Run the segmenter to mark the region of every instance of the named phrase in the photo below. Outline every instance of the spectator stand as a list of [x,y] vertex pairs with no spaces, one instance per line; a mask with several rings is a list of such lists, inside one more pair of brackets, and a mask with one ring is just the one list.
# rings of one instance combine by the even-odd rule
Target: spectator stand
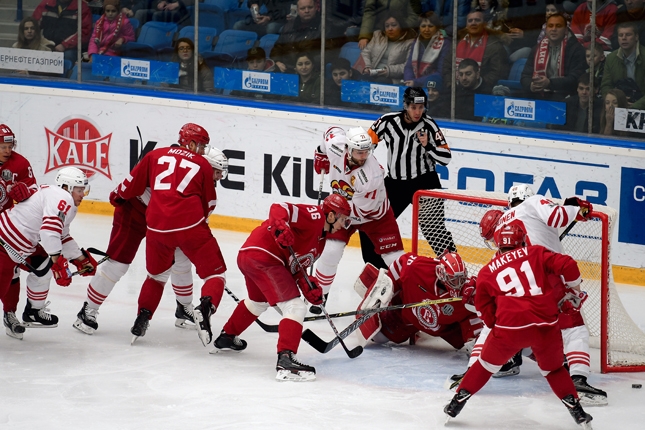
[[168,23],[151,21],[144,24],[141,30],[136,42],[125,43],[122,48],[123,57],[138,58],[156,59],[158,53],[166,48],[171,48],[177,32],[178,28],[177,24],[173,23]]
[[[198,30],[199,35],[198,50],[200,54],[206,51],[212,51],[215,40],[218,33],[216,28],[206,27],[200,26]],[[184,38],[188,38],[194,42],[195,38],[195,26],[187,26],[182,28],[179,32],[178,39]]]
[[284,96],[297,97],[299,94],[299,75],[241,70],[216,67],[214,73],[215,88],[223,90],[226,92],[235,91],[243,91]]

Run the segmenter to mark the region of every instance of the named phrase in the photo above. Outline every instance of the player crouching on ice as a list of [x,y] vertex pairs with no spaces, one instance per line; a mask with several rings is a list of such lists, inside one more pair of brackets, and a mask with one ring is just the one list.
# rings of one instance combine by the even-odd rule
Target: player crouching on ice
[[558,323],[561,303],[554,287],[549,281],[549,275],[560,275],[567,286],[568,293],[564,300],[574,307],[579,307],[582,303],[579,285],[582,281],[577,264],[570,256],[553,252],[540,245],[525,246],[525,231],[517,223],[503,226],[495,231],[494,239],[499,251],[479,272],[475,305],[487,327],[492,329],[478,359],[466,373],[450,403],[443,409],[449,418],[454,418],[460,413],[469,398],[480,390],[488,381],[519,349],[531,347],[539,368],[553,391],[566,407],[577,424],[589,429],[592,417],[582,409],[573,381],[562,361],[564,346]]
[[411,339],[420,331],[434,337],[440,337],[457,349],[461,349],[466,344],[472,344],[483,326],[481,319],[474,312],[473,300],[475,291],[476,277],[469,278],[466,267],[461,257],[456,252],[446,252],[437,259],[406,253],[392,263],[387,271],[367,264],[353,287],[363,299],[359,306],[359,310],[456,297],[463,297],[461,301],[388,311],[376,314],[359,327],[359,337],[362,347],[370,340],[379,343],[390,341],[398,343]]

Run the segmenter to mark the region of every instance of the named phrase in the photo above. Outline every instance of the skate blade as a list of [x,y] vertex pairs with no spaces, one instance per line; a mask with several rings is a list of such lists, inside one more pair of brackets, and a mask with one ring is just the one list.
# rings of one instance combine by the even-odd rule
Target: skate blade
[[193,323],[188,320],[177,318],[175,322],[175,327],[183,329],[194,330],[198,327]]
[[608,399],[604,396],[594,394],[578,392],[579,400],[581,405],[588,407],[599,406],[603,406],[608,405]]
[[288,370],[279,370],[276,376],[276,380],[281,381],[305,382],[314,381],[316,377],[314,372],[301,371],[294,373]]
[[590,422],[586,422],[588,423],[584,423],[580,424],[581,428],[585,430],[593,430],[592,426]]
[[25,322],[23,321],[22,325],[26,328],[55,328],[59,325],[58,324],[46,325],[34,322]]
[[499,378],[518,375],[520,373],[520,369],[519,367],[515,367],[505,372],[499,371],[491,376],[494,378]]
[[208,353],[213,355],[222,353],[224,354],[228,354],[233,353],[238,354],[242,351],[238,350],[236,350],[229,348],[224,348],[220,349],[220,348],[215,347]]
[[444,426],[447,426],[449,424],[453,417],[450,417],[452,416],[446,414],[446,418],[444,422]]
[[6,334],[10,337],[20,340],[23,340],[23,333],[17,333],[8,328],[6,328]]
[[91,335],[96,331],[93,328],[86,325],[79,320],[78,320],[73,323],[73,327],[85,334]]
[[135,342],[140,336],[133,335],[133,336],[130,343],[132,347],[133,344],[134,345]]

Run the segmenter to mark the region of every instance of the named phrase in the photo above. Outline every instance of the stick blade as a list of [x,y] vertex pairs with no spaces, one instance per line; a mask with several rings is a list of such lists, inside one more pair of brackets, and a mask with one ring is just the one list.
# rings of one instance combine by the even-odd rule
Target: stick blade
[[363,347],[362,346],[358,346],[351,350],[347,350],[347,354],[350,359],[353,359],[361,355],[363,351]]
[[325,353],[332,349],[330,348],[328,349],[329,344],[323,340],[314,333],[309,329],[306,329],[302,334],[301,338],[320,353]]

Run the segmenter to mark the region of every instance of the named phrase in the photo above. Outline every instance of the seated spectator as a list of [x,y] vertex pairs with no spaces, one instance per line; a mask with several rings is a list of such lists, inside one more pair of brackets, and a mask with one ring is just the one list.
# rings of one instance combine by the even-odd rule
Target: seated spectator
[[571,17],[567,14],[561,4],[551,3],[547,3],[545,7],[545,21],[542,27],[539,35],[537,41],[538,45],[546,35],[546,22],[550,16],[558,13],[563,15],[567,21],[567,28],[571,26],[570,19]]
[[[601,44],[595,42],[594,47],[594,54],[592,59],[591,47],[589,45],[585,50],[586,62],[589,67],[586,69],[585,73],[589,74],[592,60],[594,64],[594,85],[599,85],[602,80],[603,74],[604,73],[605,57],[603,49]],[[596,81],[599,84],[595,84]],[[596,92],[598,89],[596,87]]]
[[411,5],[415,2],[408,0],[365,0],[365,5],[363,11],[363,15],[359,35],[359,47],[361,50],[365,48],[377,30],[379,24],[388,18],[388,14],[395,12],[401,14],[401,19],[400,24],[406,28],[416,28],[418,21],[418,14],[421,12],[420,7],[416,13]]
[[299,90],[298,101],[306,103],[319,104],[320,102],[320,74],[318,65],[319,61],[315,55],[310,53],[298,53],[296,56],[295,70],[299,77]]
[[248,49],[246,61],[247,65],[247,70],[251,71],[272,72],[275,70],[275,64],[273,60],[266,58],[266,53],[263,48],[259,47]]
[[450,62],[451,54],[451,42],[446,33],[441,27],[441,23],[439,17],[432,12],[428,12],[421,15],[419,29],[419,35],[413,44],[404,69],[404,85],[411,87],[426,87],[427,81],[432,80],[440,79],[444,61]]
[[484,21],[489,29],[500,31],[507,32],[507,28],[506,24],[508,9],[508,0],[484,0],[473,0],[471,4],[471,10],[480,11],[484,14]]
[[[596,32],[595,37],[602,45],[604,51],[611,51],[611,40],[616,22],[617,7],[613,0],[597,0],[596,11]],[[571,29],[580,43],[586,47],[591,42],[591,14],[592,0],[588,1],[578,6],[575,11],[571,23]]]
[[179,25],[187,25],[190,18],[189,12],[187,8],[189,6],[194,6],[194,0],[161,0],[156,2],[155,12],[152,15],[152,20],[156,21],[172,23],[176,23]]
[[24,17],[19,25],[18,40],[12,46],[12,48],[46,51],[50,51],[54,48],[55,44],[41,35],[39,23],[32,17]]
[[612,88],[617,88],[627,95],[627,99],[633,109],[645,109],[645,61],[642,54],[645,54],[645,47],[639,43],[638,28],[636,24],[632,22],[619,24],[617,31],[620,48],[613,52],[606,58],[601,88],[601,93],[604,97]]
[[[290,15],[292,0],[249,0],[247,4],[252,13],[250,17],[236,22],[233,28],[237,30],[242,30],[256,32],[260,37],[266,34],[278,34],[287,21],[295,18]],[[265,5],[267,10],[266,14],[260,14],[259,11],[262,5]],[[256,7],[257,13],[253,12]]]
[[103,7],[104,13],[95,24],[93,33],[89,43],[88,52],[90,63],[94,54],[113,56],[119,56],[121,46],[125,43],[135,41],[134,31],[129,20],[123,13],[119,12],[119,0],[103,0]]
[[152,15],[155,11],[154,0],[121,0],[121,11],[127,18],[136,18],[139,22],[139,28],[148,21],[152,19]]
[[610,89],[603,98],[603,105],[600,120],[599,133],[603,135],[626,136],[629,134],[623,131],[616,131],[614,128],[615,108],[628,108],[628,104],[626,96],[621,90],[615,89]]
[[[171,85],[171,87],[178,88],[189,91],[194,91],[194,52],[195,48],[192,40],[188,38],[179,38],[176,43],[175,50],[172,57],[172,62],[179,62],[179,83]],[[214,79],[212,70],[206,65],[202,57],[198,56],[198,92],[208,91],[211,92],[214,88]]]
[[325,105],[344,107],[353,107],[355,104],[348,102],[343,102],[341,99],[341,89],[343,80],[359,80],[360,75],[358,71],[354,70],[348,60],[344,58],[338,58],[331,62],[331,69],[332,79],[326,79],[325,86]]
[[[442,24],[448,35],[452,35],[453,31],[453,0],[437,0],[435,11],[438,13],[442,20]],[[468,12],[471,12],[471,4],[472,0],[458,0],[458,16],[457,21],[458,29],[463,29],[466,25]]]
[[[73,62],[77,60],[77,45],[79,41],[77,31],[78,13],[77,2],[72,0],[42,0],[33,12],[33,18],[39,21],[44,37],[54,42],[55,46],[53,50],[57,52],[64,52],[64,58]],[[82,6],[81,13],[81,44],[84,51],[87,47],[92,31],[92,14],[86,2],[81,2]]]
[[521,83],[529,98],[544,98],[558,101],[563,100],[566,96],[575,94],[578,80],[586,68],[584,49],[573,35],[569,34],[565,17],[560,14],[553,14],[547,20],[546,37],[532,49],[521,75]]
[[374,82],[389,83],[400,83],[404,75],[404,68],[409,55],[411,46],[417,34],[413,30],[402,27],[401,23],[405,21],[397,14],[391,12],[386,15],[382,30],[375,31],[372,38],[359,57],[354,68]]
[[[499,36],[500,32],[495,32],[486,28],[483,12],[475,11],[468,14],[467,19],[466,35],[459,41],[456,51],[457,67],[463,59],[470,58],[475,60],[479,64],[480,75],[487,87],[493,88],[498,80],[507,78],[510,70],[508,56],[507,52]],[[452,72],[450,62],[444,62],[444,76],[449,76]],[[447,79],[444,86],[449,86]]]
[[434,118],[450,118],[450,95],[442,94],[442,80],[441,76],[435,75],[435,77],[427,81],[426,86],[428,94],[427,114]]
[[476,117],[474,113],[475,109],[475,94],[491,94],[493,87],[484,81],[480,74],[480,66],[474,59],[466,58],[459,63],[458,70],[458,84],[456,90],[455,104],[458,108],[455,113],[455,119],[481,121],[482,117]]
[[321,19],[315,7],[314,0],[298,0],[297,5],[297,17],[287,22],[282,29],[280,35],[273,48],[269,56],[275,60],[278,69],[282,72],[294,71],[296,58],[294,57],[296,53],[308,50],[319,50],[320,46],[321,32],[320,27]]
[[[591,95],[589,74],[582,74],[578,81],[577,94],[569,97],[565,99],[566,107],[566,124],[561,126],[552,126],[553,129],[564,130],[584,133],[588,132],[588,116]],[[592,133],[597,133],[600,127],[599,123],[603,104],[602,100],[594,98],[592,128]]]
[[[616,20],[616,25],[628,22],[634,22],[638,25],[640,42],[645,41],[645,0],[624,0],[624,5],[619,5]],[[616,30],[613,36],[612,45],[615,50],[619,47],[617,37]]]

